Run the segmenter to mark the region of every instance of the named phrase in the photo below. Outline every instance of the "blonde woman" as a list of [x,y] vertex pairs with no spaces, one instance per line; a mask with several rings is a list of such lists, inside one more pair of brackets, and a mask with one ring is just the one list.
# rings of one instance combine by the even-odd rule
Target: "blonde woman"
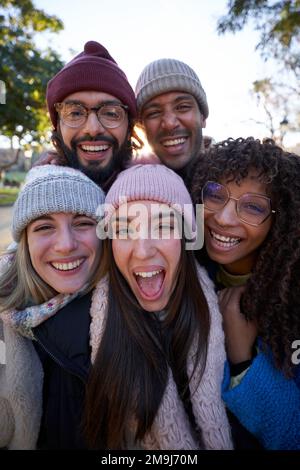
[[[97,208],[104,202],[104,193],[100,188],[81,172],[65,167],[48,165],[32,169],[28,174],[26,182],[14,206],[12,231],[14,239],[18,243],[16,252],[5,254],[2,258],[2,273],[0,277],[0,338],[5,344],[5,363],[0,365],[0,446],[12,449],[33,449],[37,447],[43,448],[43,442],[37,443],[41,424],[50,391],[47,384],[61,384],[65,389],[72,386],[72,380],[77,380],[67,366],[68,357],[62,357],[64,352],[55,348],[55,344],[48,345],[42,331],[34,331],[39,325],[51,328],[51,320],[56,312],[64,306],[69,307],[71,300],[78,297],[80,306],[88,302],[93,288],[99,278],[99,264],[101,253],[101,243],[96,234]],[[70,318],[67,314],[61,316],[62,322],[55,333],[57,338],[61,336],[66,350],[71,336],[78,337],[82,320],[79,310],[72,309]],[[65,396],[70,396],[70,389]]]

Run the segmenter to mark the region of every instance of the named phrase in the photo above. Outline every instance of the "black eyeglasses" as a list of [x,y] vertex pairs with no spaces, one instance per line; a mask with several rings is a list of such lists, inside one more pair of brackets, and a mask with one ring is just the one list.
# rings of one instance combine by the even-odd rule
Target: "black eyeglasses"
[[114,104],[104,103],[96,107],[92,107],[90,108],[80,103],[74,102],[63,102],[61,103],[55,103],[54,107],[63,123],[67,126],[73,128],[77,128],[83,126],[86,122],[90,113],[95,111],[98,120],[104,128],[118,128],[124,121],[129,107],[121,104]]
[[264,222],[271,214],[276,212],[271,207],[271,201],[269,197],[254,193],[246,193],[238,198],[235,198],[231,196],[226,186],[216,182],[207,181],[202,189],[202,203],[204,204],[204,208],[211,211],[216,212],[224,208],[230,199],[234,200],[236,203],[236,211],[238,218],[247,224],[254,226],[258,226]]

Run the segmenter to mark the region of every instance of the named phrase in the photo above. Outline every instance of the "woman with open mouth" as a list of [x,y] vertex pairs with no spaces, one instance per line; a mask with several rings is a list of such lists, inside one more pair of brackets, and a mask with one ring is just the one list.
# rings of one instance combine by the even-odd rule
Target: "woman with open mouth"
[[92,448],[169,450],[232,449],[230,430],[221,396],[221,385],[225,355],[221,319],[213,287],[204,269],[195,263],[194,252],[186,249],[186,242],[196,238],[196,224],[190,196],[181,178],[165,166],[158,164],[138,164],[121,173],[107,194],[105,202],[105,217],[99,230],[109,235],[103,246],[103,259],[107,264],[108,280],[101,281],[96,288],[91,311],[92,319],[91,330],[92,358],[93,365],[87,387],[87,397],[85,411],[85,425],[86,435]]
[[229,139],[213,147],[195,167],[192,188],[194,203],[204,205],[205,249],[199,252],[199,260],[206,265],[219,293],[219,305],[222,313],[228,359],[223,386],[223,398],[231,413],[236,448],[300,449],[300,300],[298,291],[300,268],[300,160],[299,156],[284,151],[269,139],[262,142],[251,137],[246,139]]

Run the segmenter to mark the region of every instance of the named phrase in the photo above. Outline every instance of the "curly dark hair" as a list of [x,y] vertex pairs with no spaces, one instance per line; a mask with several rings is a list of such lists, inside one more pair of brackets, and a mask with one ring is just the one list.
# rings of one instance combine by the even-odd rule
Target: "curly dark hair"
[[[191,191],[194,203],[201,203],[201,189],[207,180],[233,182],[239,184],[253,169],[257,172],[259,180],[267,184],[267,192],[272,202],[272,207],[275,211],[272,227],[267,237],[261,246],[251,278],[247,281],[246,290],[241,301],[241,309],[249,319],[254,319],[258,322],[259,334],[263,341],[266,350],[272,350],[276,366],[284,371],[288,376],[292,375],[291,357],[292,353],[292,342],[300,337],[300,296],[297,288],[300,283],[300,157],[294,154],[283,151],[272,139],[266,139],[262,142],[250,137],[245,139],[241,138],[228,140],[218,143],[195,164]],[[207,255],[203,249],[199,256],[202,262],[207,261]]]

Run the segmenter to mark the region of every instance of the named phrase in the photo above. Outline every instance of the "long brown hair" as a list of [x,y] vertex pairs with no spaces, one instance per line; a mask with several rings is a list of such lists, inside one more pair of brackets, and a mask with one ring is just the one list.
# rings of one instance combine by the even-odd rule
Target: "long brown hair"
[[151,427],[161,402],[168,378],[169,368],[171,368],[179,393],[185,406],[189,395],[189,381],[186,370],[187,356],[193,340],[197,338],[197,352],[194,364],[194,368],[202,361],[201,378],[205,365],[209,327],[209,314],[207,302],[198,279],[196,264],[193,252],[185,251],[183,239],[176,284],[163,320],[159,320],[155,314],[144,311],[139,305],[127,283],[117,267],[112,254],[111,240],[106,240],[104,249],[107,253],[107,260],[110,283],[109,294],[109,304],[105,331],[88,381],[84,422],[86,439],[91,448],[104,449],[119,449],[126,448],[127,439],[130,434],[130,426],[134,420],[136,425],[132,438],[135,443],[140,440]]

